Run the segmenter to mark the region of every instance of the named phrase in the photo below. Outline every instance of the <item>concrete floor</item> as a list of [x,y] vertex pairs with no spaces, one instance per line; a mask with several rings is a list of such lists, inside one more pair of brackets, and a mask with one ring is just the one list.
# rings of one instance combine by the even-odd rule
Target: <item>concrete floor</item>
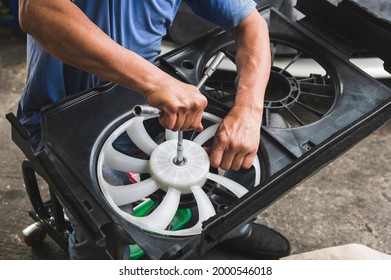
[[[281,232],[290,240],[293,254],[305,252],[327,247],[351,243],[358,243],[391,255],[391,124],[390,122],[300,185],[261,214],[261,222]],[[33,248],[26,246],[23,241],[22,230],[33,222],[26,212],[30,205],[24,189],[20,166],[24,156],[10,138],[10,126],[4,115],[9,112],[16,112],[17,101],[23,88],[25,77],[25,35],[11,29],[0,28],[0,173],[0,259],[14,259],[18,260],[35,259],[66,259],[67,255],[56,243],[49,238],[39,247]],[[242,256],[214,251],[204,257],[211,259],[240,259]]]

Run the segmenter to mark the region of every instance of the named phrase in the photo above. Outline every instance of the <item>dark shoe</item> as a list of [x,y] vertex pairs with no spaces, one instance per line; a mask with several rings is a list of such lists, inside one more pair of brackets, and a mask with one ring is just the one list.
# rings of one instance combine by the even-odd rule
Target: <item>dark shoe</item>
[[263,225],[254,223],[249,224],[249,228],[245,234],[239,237],[231,239],[226,240],[219,244],[218,247],[231,252],[237,252],[245,254],[252,257],[256,259],[269,260],[276,260],[286,256],[290,255],[290,245],[288,240],[278,232]]

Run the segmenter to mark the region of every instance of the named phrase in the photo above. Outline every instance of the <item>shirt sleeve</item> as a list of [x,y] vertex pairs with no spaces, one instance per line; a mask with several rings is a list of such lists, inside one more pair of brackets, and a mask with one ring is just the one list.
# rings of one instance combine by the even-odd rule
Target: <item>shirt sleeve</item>
[[218,25],[228,31],[235,27],[255,9],[256,3],[252,0],[185,0],[185,1],[195,14],[213,23]]

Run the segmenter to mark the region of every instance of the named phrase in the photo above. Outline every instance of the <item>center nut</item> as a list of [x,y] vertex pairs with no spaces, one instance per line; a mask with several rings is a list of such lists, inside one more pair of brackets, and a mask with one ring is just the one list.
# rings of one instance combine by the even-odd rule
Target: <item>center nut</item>
[[175,188],[183,194],[191,193],[191,187],[196,186],[201,186],[205,184],[209,170],[210,165],[209,161],[209,157],[205,150],[200,145],[188,140],[183,140],[184,159],[185,159],[184,163],[179,165],[174,163],[177,155],[177,141],[174,139],[161,143],[152,153],[150,159],[150,173],[160,189],[167,191],[168,188]]

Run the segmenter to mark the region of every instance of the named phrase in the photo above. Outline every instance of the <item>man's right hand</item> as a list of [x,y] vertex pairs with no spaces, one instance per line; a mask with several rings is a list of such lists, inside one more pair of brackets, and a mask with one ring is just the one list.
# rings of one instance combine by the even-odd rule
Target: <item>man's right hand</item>
[[161,82],[152,90],[145,92],[144,96],[145,96],[149,105],[160,109],[161,111],[160,122],[162,126],[173,131],[194,129],[200,132],[203,128],[201,122],[202,118],[202,114],[207,105],[207,100],[205,96],[201,94],[198,88],[192,85],[178,81],[172,78],[167,81]]

